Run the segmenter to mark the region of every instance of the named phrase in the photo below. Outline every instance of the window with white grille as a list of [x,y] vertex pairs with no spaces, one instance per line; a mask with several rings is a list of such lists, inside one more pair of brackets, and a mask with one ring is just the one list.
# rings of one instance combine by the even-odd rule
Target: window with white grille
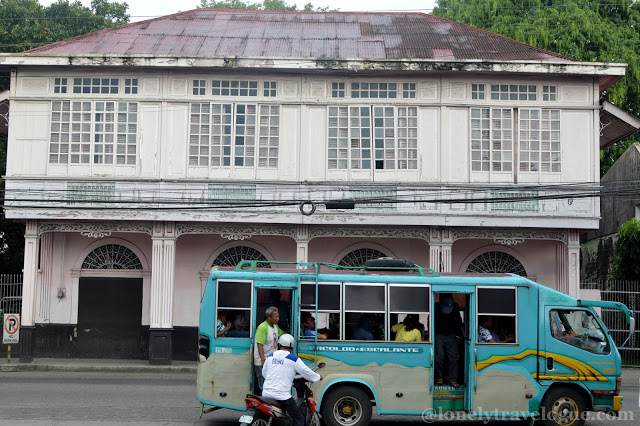
[[137,156],[137,135],[138,107],[137,103],[128,102],[82,101],[53,101],[52,108],[49,155],[49,162],[53,164],[108,164],[135,165]]
[[543,86],[543,101],[548,101],[555,102],[557,99],[557,90],[556,86]]
[[477,83],[472,84],[472,99],[477,100],[484,100],[485,98],[485,84],[479,83]]
[[264,81],[263,84],[264,90],[263,95],[266,97],[276,97],[277,95],[277,82],[275,81]]
[[217,96],[230,96],[253,97],[258,96],[258,81],[238,80],[212,80],[212,95]]
[[138,79],[136,78],[129,78],[125,79],[125,85],[124,90],[125,88],[125,94],[137,94],[138,92]]
[[[196,103],[191,105],[190,124],[189,165],[194,166],[231,167],[229,166],[244,167],[277,167],[279,152],[279,124],[280,106],[247,104],[222,104]],[[259,145],[256,150],[256,140]]]
[[54,93],[59,94],[66,94],[68,89],[68,82],[67,78],[54,78]]
[[402,96],[405,99],[412,99],[416,98],[416,83],[403,83],[403,87]]
[[390,99],[397,98],[397,83],[359,82],[351,82],[351,98],[386,99]]
[[560,129],[560,110],[528,109],[521,109],[519,113],[519,170],[523,172],[561,172]]
[[536,85],[492,84],[491,87],[491,100],[506,100],[535,101],[537,98],[537,89]]
[[405,169],[417,169],[417,107],[369,106],[333,106],[329,108],[328,135],[328,169],[350,169],[354,170],[375,168],[380,170]]
[[84,78],[73,78],[73,94],[119,94],[119,78],[92,78],[86,77]]
[[508,108],[471,108],[471,161],[472,171],[511,172],[513,168],[513,110]]
[[344,98],[345,96],[345,83],[343,82],[333,82],[332,84],[332,88],[331,97],[334,98]]
[[206,81],[204,80],[193,80],[192,85],[192,91],[193,95],[200,96],[204,96],[206,93]]

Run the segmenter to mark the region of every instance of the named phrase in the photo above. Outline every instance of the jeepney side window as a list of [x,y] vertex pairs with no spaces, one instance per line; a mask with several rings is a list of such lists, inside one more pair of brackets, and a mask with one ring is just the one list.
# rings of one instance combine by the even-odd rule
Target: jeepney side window
[[250,337],[252,320],[251,314],[252,298],[252,283],[239,281],[218,281],[217,305],[216,310],[217,317],[216,322],[216,329],[217,337]]
[[[428,330],[430,309],[430,288],[427,286],[408,286],[393,284],[389,284],[389,290],[390,334],[389,339],[395,341],[397,337],[397,332],[402,328],[407,329],[399,324],[407,322],[416,329],[420,331],[420,341],[430,341],[429,328]],[[406,322],[405,320],[408,315],[410,317]]]
[[495,287],[477,287],[477,318],[478,332],[477,343],[499,344],[518,343],[517,328],[517,297],[516,288],[510,287]]
[[299,337],[302,339],[313,339],[315,330],[310,327],[305,327],[305,321],[310,317],[314,320],[318,335],[318,339],[326,339],[335,340],[340,339],[340,303],[341,297],[340,284],[318,284],[318,295],[317,318],[315,310],[316,296],[315,283],[302,283],[300,294],[300,324]]
[[345,333],[345,340],[373,340],[378,341],[385,340],[385,330],[386,284],[344,284],[344,291]]
[[552,337],[565,343],[586,351],[599,354],[606,354],[610,353],[610,346],[605,334],[595,317],[591,312],[584,310],[550,310],[550,332]]

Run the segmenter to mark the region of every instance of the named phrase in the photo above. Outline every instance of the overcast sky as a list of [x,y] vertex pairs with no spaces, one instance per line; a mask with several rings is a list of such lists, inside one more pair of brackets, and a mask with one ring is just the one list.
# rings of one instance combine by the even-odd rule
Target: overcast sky
[[[300,9],[307,3],[311,2],[314,6],[319,7],[328,6],[333,9],[338,9],[341,11],[414,11],[431,12],[436,0],[316,0],[297,1],[285,0],[289,4],[297,4]],[[132,22],[143,20],[174,13],[194,9],[200,4],[200,0],[120,0],[120,2],[126,2],[129,6],[128,11],[131,17]],[[40,4],[47,6],[55,1],[53,0],[40,0]],[[88,7],[90,6],[91,0],[81,0],[82,4]],[[257,1],[248,0],[251,3],[256,3]]]

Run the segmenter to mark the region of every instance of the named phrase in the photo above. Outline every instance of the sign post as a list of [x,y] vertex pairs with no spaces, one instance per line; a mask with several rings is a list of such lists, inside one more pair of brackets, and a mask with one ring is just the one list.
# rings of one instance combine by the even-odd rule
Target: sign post
[[3,325],[3,344],[9,344],[7,353],[8,361],[10,364],[11,356],[11,344],[15,344],[19,343],[20,316],[17,314],[4,314]]

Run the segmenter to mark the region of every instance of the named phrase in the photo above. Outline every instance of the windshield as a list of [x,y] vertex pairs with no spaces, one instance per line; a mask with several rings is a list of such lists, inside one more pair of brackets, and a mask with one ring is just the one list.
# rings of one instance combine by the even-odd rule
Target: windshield
[[550,331],[552,336],[556,339],[568,344],[589,352],[603,354],[608,354],[610,351],[609,343],[604,332],[593,314],[588,311],[582,310],[550,310]]

